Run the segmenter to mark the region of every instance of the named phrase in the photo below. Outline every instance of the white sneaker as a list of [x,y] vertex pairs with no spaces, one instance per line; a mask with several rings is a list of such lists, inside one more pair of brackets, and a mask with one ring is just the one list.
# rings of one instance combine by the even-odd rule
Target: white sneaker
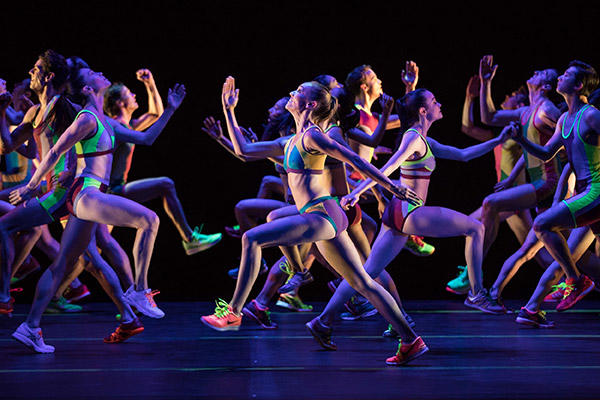
[[41,328],[31,329],[25,322],[20,325],[12,335],[12,337],[31,349],[38,353],[53,353],[56,349],[50,345],[46,345],[43,340]]
[[134,290],[132,285],[124,294],[124,299],[130,306],[134,306],[138,311],[147,316],[153,318],[161,318],[166,314],[158,307],[152,297],[160,293],[158,290],[153,291],[150,289],[139,291]]

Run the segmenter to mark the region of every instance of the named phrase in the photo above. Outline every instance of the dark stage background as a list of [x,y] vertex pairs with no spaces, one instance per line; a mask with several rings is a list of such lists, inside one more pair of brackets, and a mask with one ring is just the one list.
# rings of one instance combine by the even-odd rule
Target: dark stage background
[[[78,55],[110,79],[125,82],[138,96],[142,111],[145,106],[143,86],[135,80],[135,70],[144,67],[152,70],[165,102],[167,88],[177,82],[185,83],[189,95],[153,148],[137,147],[130,179],[167,175],[173,178],[191,226],[205,222],[205,232],[213,233],[235,223],[232,209],[238,200],[255,197],[262,175],[275,173],[270,162],[240,163],[199,130],[204,116],[212,115],[221,118],[220,89],[226,75],[236,76],[241,98],[237,111],[239,123],[260,131],[268,107],[299,84],[325,72],[342,80],[353,67],[364,63],[371,64],[383,82],[384,90],[397,98],[403,91],[400,72],[406,60],[415,60],[420,68],[419,86],[432,90],[443,105],[444,118],[429,133],[442,142],[462,147],[477,143],[460,132],[460,118],[466,82],[477,70],[481,55],[492,53],[500,66],[493,84],[496,104],[509,92],[522,85],[535,69],[553,67],[562,71],[571,59],[578,58],[598,67],[596,36],[598,9],[592,3],[562,2],[560,6],[519,3],[459,2],[438,7],[431,2],[417,6],[407,2],[366,2],[350,1],[334,5],[327,2],[218,2],[92,2],[70,6],[47,2],[8,7],[4,2],[1,16],[3,45],[1,75],[11,88],[15,81],[26,77],[38,54],[50,47],[67,56]],[[162,217],[149,277],[151,287],[162,290],[159,300],[207,300],[219,296],[229,300],[235,283],[226,274],[227,269],[236,266],[239,255],[239,242],[226,236],[216,248],[188,257],[183,252],[178,234],[163,211],[160,200],[147,204]],[[405,298],[444,298],[444,283],[456,274],[456,265],[464,263],[464,238],[430,239],[438,249],[432,257],[421,259],[403,252],[389,268]],[[445,206],[467,213],[476,209],[495,183],[492,154],[466,164],[441,159],[432,180],[428,204]],[[486,285],[491,284],[504,260],[518,245],[508,227],[502,226],[498,239],[484,264]],[[534,286],[541,269],[530,262],[505,291],[507,297],[525,295]],[[315,264],[316,282],[302,290],[306,300],[326,299],[325,284],[331,275]],[[118,227],[114,234],[130,254],[134,232]],[[82,277],[100,299],[106,299],[89,275]],[[267,250],[264,255],[271,263],[279,257],[277,250]],[[23,284],[33,289],[33,278]],[[386,137],[385,144],[393,143],[393,137]]]

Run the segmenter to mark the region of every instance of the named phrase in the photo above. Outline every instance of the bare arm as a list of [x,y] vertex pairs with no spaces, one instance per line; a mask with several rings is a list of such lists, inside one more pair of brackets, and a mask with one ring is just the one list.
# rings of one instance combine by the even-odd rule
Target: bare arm
[[146,145],[152,145],[176,110],[181,104],[186,94],[184,85],[177,84],[171,89],[169,89],[168,101],[168,105],[164,112],[156,122],[149,128],[145,131],[140,132],[126,128],[119,123],[111,119],[107,119],[113,128],[116,139],[125,142]]
[[494,191],[498,192],[499,191],[507,189],[513,186],[514,182],[525,166],[525,157],[522,155],[517,162],[511,171],[511,172],[507,178],[497,183],[494,187]]
[[498,145],[503,143],[508,137],[510,127],[507,126],[499,136],[482,143],[462,149],[442,144],[431,138],[426,138],[431,147],[433,153],[436,157],[465,162],[483,155],[487,153]]
[[[211,116],[204,119],[204,127],[200,129],[206,133],[219,144],[235,157],[244,162],[248,161],[257,160],[263,158],[255,158],[236,154],[234,147],[232,143],[223,133],[220,120],[215,121],[215,119]],[[244,135],[245,140],[249,139]]]
[[492,139],[494,136],[492,131],[474,125],[473,108],[473,99],[479,96],[479,89],[480,85],[479,78],[476,74],[470,78],[467,86],[464,104],[463,105],[461,131],[467,135],[475,139],[483,142]]
[[394,104],[394,98],[383,93],[379,100],[383,110],[379,120],[377,127],[371,136],[359,128],[353,128],[348,131],[348,137],[364,145],[371,147],[376,147],[381,141],[386,129],[388,129],[387,124],[391,114]]
[[141,69],[136,72],[137,79],[144,83],[148,98],[148,111],[130,123],[133,129],[140,131],[147,128],[157,121],[164,111],[162,100],[157,88],[151,72],[147,69]]
[[520,144],[524,150],[543,161],[547,161],[553,158],[563,146],[561,138],[561,130],[564,119],[564,115],[560,117],[558,124],[557,123],[554,135],[549,139],[545,146],[542,146],[531,142],[521,135],[522,133],[520,129],[513,129],[511,134],[512,138]]
[[553,199],[553,205],[554,205],[564,199],[564,195],[566,192],[565,187],[568,183],[569,177],[571,175],[572,171],[571,163],[567,163],[564,167],[558,182],[556,190]]
[[10,125],[7,119],[6,111],[11,98],[9,93],[5,91],[0,97],[0,154],[8,154],[14,151],[26,141],[32,137],[33,129],[31,122],[30,122],[37,108],[33,107],[29,109],[24,118],[23,122],[11,133],[9,127]]
[[513,121],[518,121],[523,111],[527,107],[522,107],[516,110],[496,110],[491,94],[491,83],[496,72],[498,66],[493,64],[493,56],[487,55],[482,58],[480,62],[479,73],[479,78],[481,83],[480,88],[480,109],[481,119],[484,124],[495,126],[504,126]]

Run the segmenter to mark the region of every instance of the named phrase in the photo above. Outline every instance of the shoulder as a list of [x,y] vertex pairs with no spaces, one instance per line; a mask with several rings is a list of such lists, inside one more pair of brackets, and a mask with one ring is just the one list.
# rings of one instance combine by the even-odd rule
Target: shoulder
[[28,109],[24,116],[22,123],[32,123],[41,105],[37,104]]
[[96,125],[96,119],[95,115],[91,112],[86,110],[81,110],[77,116],[74,122],[75,127],[79,129],[95,129]]

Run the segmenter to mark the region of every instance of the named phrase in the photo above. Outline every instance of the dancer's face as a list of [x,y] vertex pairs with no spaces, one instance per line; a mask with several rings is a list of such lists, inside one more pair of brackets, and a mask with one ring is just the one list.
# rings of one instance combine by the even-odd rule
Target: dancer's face
[[572,66],[567,69],[562,75],[558,77],[557,92],[562,95],[571,94],[575,92],[579,82],[576,81],[576,76],[577,68]]
[[551,69],[547,69],[545,70],[536,70],[532,76],[532,77],[527,80],[527,84],[533,87],[539,87],[543,85],[551,79],[550,75],[553,71]]
[[432,92],[425,92],[426,104],[425,102],[426,119],[432,122],[443,118],[441,110],[441,103],[437,102]]
[[506,95],[504,100],[501,104],[501,108],[505,110],[512,110],[517,109],[520,105],[520,96],[517,92],[513,92],[509,95]]
[[272,107],[268,109],[269,116],[268,117],[268,121],[270,121],[274,119],[280,115],[284,112],[285,112],[285,108],[288,101],[289,100],[285,98],[277,101]]
[[368,94],[370,98],[374,100],[380,97],[383,92],[382,87],[382,82],[377,76],[375,72],[371,69],[365,70],[366,80],[365,84],[366,86],[366,94]]
[[85,84],[91,88],[97,93],[102,91],[109,87],[111,83],[101,72],[97,72],[92,70],[88,68],[83,68],[78,72],[84,80]]
[[37,93],[41,92],[44,86],[43,80],[45,76],[43,69],[43,65],[41,59],[38,59],[34,65],[29,71],[30,79],[30,89]]
[[130,91],[130,89],[125,86],[121,89],[121,100],[125,109],[132,112],[136,110],[139,106],[136,100],[136,95]]
[[5,91],[6,93],[6,81],[0,78],[0,94],[4,93]]
[[305,110],[307,102],[307,95],[310,90],[310,83],[304,83],[298,87],[295,91],[290,92],[290,98],[287,102],[285,107],[288,111],[293,112],[301,112]]

